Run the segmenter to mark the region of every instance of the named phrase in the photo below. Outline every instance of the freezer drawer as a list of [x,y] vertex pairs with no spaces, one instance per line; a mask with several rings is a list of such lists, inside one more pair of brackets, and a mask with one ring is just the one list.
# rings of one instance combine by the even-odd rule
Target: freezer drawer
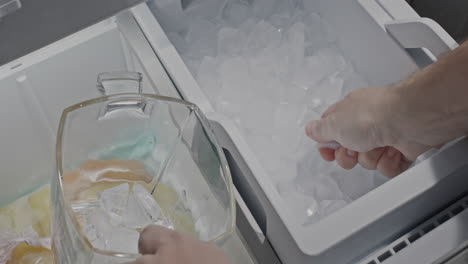
[[[231,167],[236,168],[233,172],[234,182],[244,200],[254,216],[259,227],[269,240],[277,254],[284,263],[354,263],[366,257],[370,252],[389,243],[467,190],[468,186],[462,179],[460,171],[467,163],[463,157],[468,153],[468,144],[463,141],[422,162],[417,166],[369,193],[332,215],[312,226],[305,227],[297,223],[285,209],[289,206],[281,198],[256,157],[232,120],[216,112],[207,97],[200,88],[173,46],[168,43],[163,30],[157,21],[147,19],[148,8],[139,6],[131,10],[155,51],[177,87],[182,97],[199,105],[210,120],[224,148]],[[366,0],[357,1],[317,0],[305,2],[304,8],[322,13],[336,29],[342,49],[358,69],[369,81],[371,85],[383,85],[399,81],[418,69],[418,67],[436,60],[436,58],[457,45],[435,22],[420,18],[404,1]]]
[[[60,116],[64,108],[75,103],[101,96],[95,84],[100,72],[121,71],[135,71],[143,74],[142,88],[144,93],[152,93],[181,98],[173,82],[162,65],[134,17],[130,11],[125,10],[111,17],[1,66],[0,67],[0,95],[3,100],[0,109],[0,120],[3,124],[0,144],[3,154],[0,163],[2,170],[2,183],[0,187],[0,208],[5,205],[49,182],[51,176],[55,174],[55,140]],[[223,247],[232,260],[242,263],[255,263],[237,230],[225,243]],[[7,42],[11,45],[16,42]]]

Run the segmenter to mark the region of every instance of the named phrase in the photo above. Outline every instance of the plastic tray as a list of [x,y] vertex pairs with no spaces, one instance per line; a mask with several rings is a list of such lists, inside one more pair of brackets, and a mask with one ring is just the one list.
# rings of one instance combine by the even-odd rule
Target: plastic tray
[[[336,213],[312,226],[303,227],[284,209],[288,206],[280,197],[266,173],[232,121],[214,111],[208,100],[187,69],[174,47],[169,44],[164,32],[156,20],[148,19],[148,8],[138,7],[133,9],[136,18],[151,44],[183,97],[199,105],[210,120],[224,148],[232,169],[235,184],[263,232],[268,238],[279,256],[284,263],[353,263],[364,257],[370,251],[381,246],[411,227],[468,189],[468,183],[461,184],[458,170],[468,163],[460,154],[468,152],[468,144],[462,142],[425,161],[397,178],[372,191]],[[431,20],[420,18],[404,0],[364,0],[358,1],[316,0],[305,2],[305,8],[319,13],[327,19],[337,31],[341,48],[360,73],[364,75],[372,85],[381,85],[397,82],[432,61],[445,52],[457,45],[441,27]]]

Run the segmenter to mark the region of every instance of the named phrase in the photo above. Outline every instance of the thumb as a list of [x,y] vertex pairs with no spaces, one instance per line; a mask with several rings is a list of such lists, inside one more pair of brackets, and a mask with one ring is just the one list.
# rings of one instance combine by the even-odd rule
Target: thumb
[[178,234],[175,231],[161,226],[154,225],[150,225],[143,230],[140,234],[138,244],[139,252],[144,255],[147,254],[155,254],[162,245],[168,242]]
[[335,129],[332,129],[332,127],[328,118],[323,118],[325,119],[317,120],[313,120],[308,123],[306,127],[306,135],[315,141],[320,143],[324,143],[328,142],[335,141]]

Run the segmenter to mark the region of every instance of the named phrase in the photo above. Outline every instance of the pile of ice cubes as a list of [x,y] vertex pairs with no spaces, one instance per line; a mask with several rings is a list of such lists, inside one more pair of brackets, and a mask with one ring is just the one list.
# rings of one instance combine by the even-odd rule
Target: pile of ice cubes
[[157,224],[162,225],[168,228],[174,229],[173,225],[163,215],[160,207],[153,197],[145,188],[138,184],[131,186],[126,183],[101,191],[98,195],[98,199],[94,206],[87,205],[82,208],[73,205],[75,211],[80,217],[83,232],[94,247],[103,250],[138,254],[138,246],[139,233],[143,228],[150,224]]
[[368,86],[366,80],[356,72],[352,64],[342,53],[332,26],[318,13],[304,11],[303,2],[299,0],[155,0],[149,4],[177,50],[216,110],[235,121],[260,162],[275,184],[279,192],[301,223],[307,225],[315,222],[341,208],[384,182],[385,177],[358,167],[348,172],[340,168],[336,164],[324,162],[319,156],[314,144],[305,136],[304,127],[309,120],[318,119],[324,110],[351,90]]

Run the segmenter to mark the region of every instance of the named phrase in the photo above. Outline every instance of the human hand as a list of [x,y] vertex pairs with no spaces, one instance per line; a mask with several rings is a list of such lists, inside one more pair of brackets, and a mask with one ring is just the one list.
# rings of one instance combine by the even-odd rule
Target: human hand
[[222,251],[210,243],[199,241],[191,237],[160,226],[153,225],[147,227],[141,232],[139,240],[139,252],[144,255],[131,264],[197,264],[201,263],[206,264],[229,264],[229,261]]
[[[342,146],[337,149],[323,148],[319,149],[321,156],[328,161],[336,161],[342,168],[351,169],[358,163],[365,168],[372,170],[376,169],[386,176],[393,177],[406,170],[416,157],[432,147],[412,136],[418,135],[418,128],[407,127],[404,125],[412,121],[401,120],[405,113],[402,97],[391,87],[374,87],[356,90],[352,92],[342,100],[333,105],[322,115],[322,119],[309,122],[306,128],[307,135],[315,141],[322,143],[336,141]],[[401,131],[404,127],[407,131]]]

